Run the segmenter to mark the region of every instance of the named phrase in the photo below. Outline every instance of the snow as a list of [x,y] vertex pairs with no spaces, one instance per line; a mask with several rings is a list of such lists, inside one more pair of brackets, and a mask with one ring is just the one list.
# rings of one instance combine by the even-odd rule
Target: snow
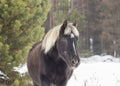
[[85,58],[80,59],[82,60],[82,61],[79,67],[76,69],[75,70],[73,74],[73,75],[69,81],[67,86],[120,86],[120,67],[119,69],[120,65],[120,59],[116,58],[113,57],[108,55],[106,56],[101,56],[95,55],[97,56],[93,56],[85,59]]
[[25,64],[23,65],[18,66],[20,67],[14,67],[14,71],[16,71],[20,73],[21,74],[23,74],[27,72],[27,65]]
[[[71,78],[68,82],[67,86],[120,86],[120,67],[119,69],[120,65],[120,58],[116,58],[112,56],[108,55],[104,56],[94,55],[96,56],[92,56],[87,58],[81,58],[81,63],[78,68],[75,69],[73,74]],[[28,71],[27,70],[26,63],[25,65],[18,67],[13,68],[21,74],[22,74]]]
[[87,58],[81,58],[81,61],[84,63],[91,63],[104,62],[106,63],[109,62],[119,63],[120,62],[120,58],[117,58],[110,55],[101,56],[97,55],[92,56]]
[[8,76],[1,71],[0,72],[0,79],[9,79]]

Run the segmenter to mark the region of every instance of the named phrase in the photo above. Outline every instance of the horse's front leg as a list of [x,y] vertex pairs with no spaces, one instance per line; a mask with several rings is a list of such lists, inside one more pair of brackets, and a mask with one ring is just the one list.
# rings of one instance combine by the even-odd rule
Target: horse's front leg
[[48,78],[43,75],[41,77],[41,86],[50,86],[50,82]]
[[33,81],[33,86],[40,86],[38,85],[34,82]]
[[66,86],[67,84],[67,80],[64,81],[56,85],[57,86]]

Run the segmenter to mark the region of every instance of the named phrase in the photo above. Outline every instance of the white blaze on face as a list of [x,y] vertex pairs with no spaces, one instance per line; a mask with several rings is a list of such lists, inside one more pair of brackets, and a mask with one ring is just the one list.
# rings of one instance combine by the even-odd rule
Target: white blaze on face
[[72,32],[70,36],[72,37],[70,38],[74,38],[74,34]]
[[73,43],[73,47],[75,54],[76,55],[77,55],[75,45],[74,41]]
[[[77,54],[74,41],[73,40],[73,45],[72,43],[75,55],[77,55]],[[75,37],[74,34],[69,35],[72,37],[70,38],[74,38]]]

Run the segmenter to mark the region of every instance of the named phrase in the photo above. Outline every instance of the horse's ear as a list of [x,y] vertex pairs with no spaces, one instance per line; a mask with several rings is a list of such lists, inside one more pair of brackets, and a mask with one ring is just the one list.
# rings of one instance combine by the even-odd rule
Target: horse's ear
[[73,26],[77,27],[76,19],[73,23]]
[[64,31],[67,26],[67,20],[65,20],[62,25],[62,27],[61,25],[60,35],[64,34]]

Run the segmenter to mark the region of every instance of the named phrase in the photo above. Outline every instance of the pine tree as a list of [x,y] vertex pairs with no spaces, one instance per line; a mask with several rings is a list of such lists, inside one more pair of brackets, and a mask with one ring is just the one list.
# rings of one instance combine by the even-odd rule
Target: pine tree
[[78,27],[80,27],[84,19],[84,15],[83,17],[82,15],[78,10],[77,12],[77,8],[73,8],[73,4],[72,6],[73,2],[70,2],[73,0],[59,0],[57,7],[57,8],[58,9],[54,10],[53,15],[53,26],[57,25],[64,21],[66,19],[69,21],[74,22],[76,20],[78,24]]
[[19,65],[25,62],[27,53],[28,51],[29,45],[34,42],[40,40],[40,38],[43,34],[43,29],[41,26],[45,20],[47,15],[47,13],[49,9],[49,4],[48,0],[11,0],[0,0],[0,71],[1,71],[7,75],[8,79],[6,83],[8,84],[8,86],[18,77],[18,74],[12,69],[16,66],[20,66]]

